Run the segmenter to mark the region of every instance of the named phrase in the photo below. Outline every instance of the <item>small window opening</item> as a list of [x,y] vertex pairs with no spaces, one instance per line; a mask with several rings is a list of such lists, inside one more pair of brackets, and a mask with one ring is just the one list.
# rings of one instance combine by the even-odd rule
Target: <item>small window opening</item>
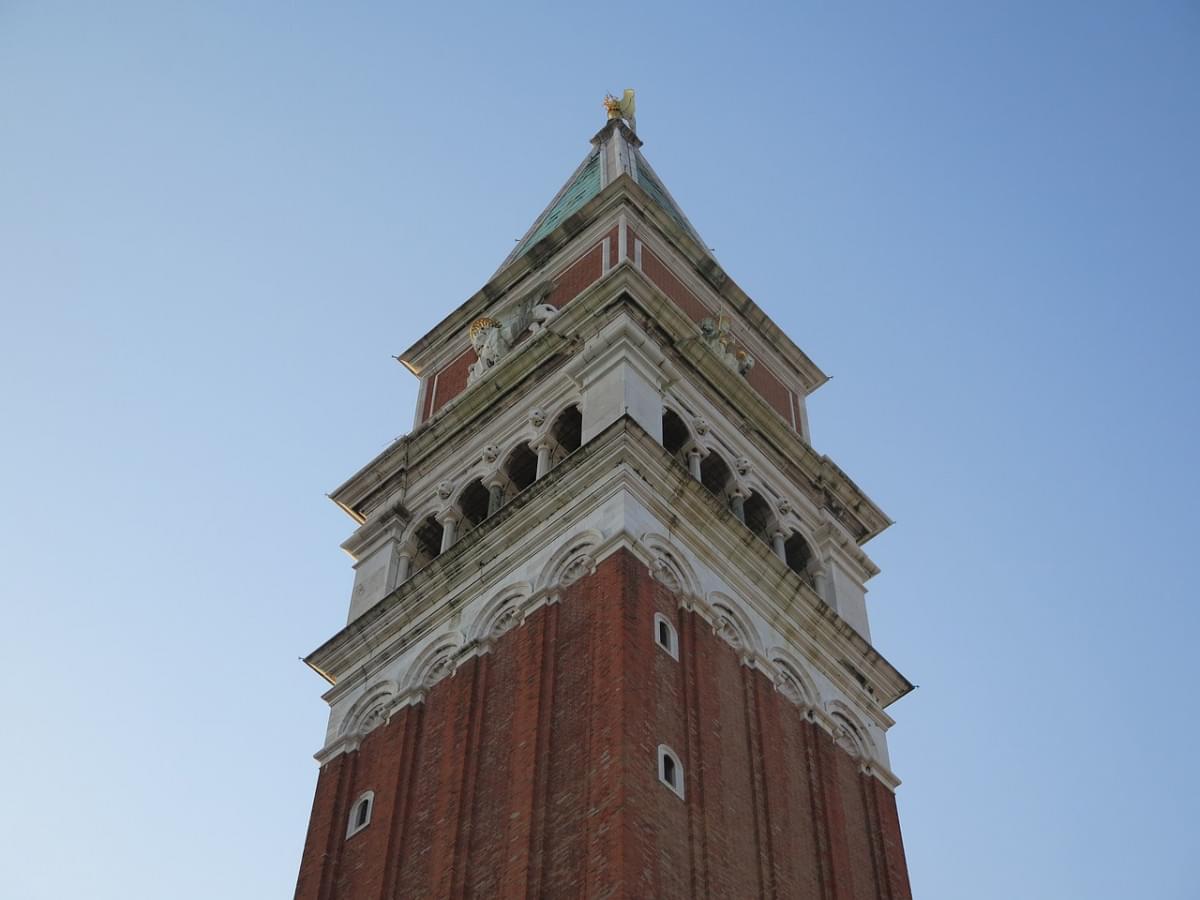
[[353,806],[347,832],[347,839],[366,828],[370,823],[373,809],[374,793],[369,791],[362,795]]
[[793,532],[784,545],[787,565],[794,571],[812,588],[816,590],[816,580],[813,572],[815,565],[815,556],[805,539],[798,532]]
[[682,799],[684,795],[683,776],[682,767],[676,755],[666,745],[660,745],[658,751],[658,768],[660,781],[669,788]]
[[670,454],[686,462],[683,451],[690,441],[691,435],[684,421],[673,411],[668,409],[664,411],[662,418],[663,436],[663,445]]
[[550,435],[557,446],[554,455],[556,463],[580,447],[582,443],[582,416],[581,409],[577,406],[571,406],[562,412],[555,422],[550,431]]
[[720,499],[726,500],[733,480],[732,470],[716,452],[710,452],[701,463],[701,481],[710,492]]
[[676,630],[662,614],[655,614],[655,642],[674,659],[678,659],[678,640]]
[[513,449],[503,467],[505,473],[510,480],[515,492],[519,493],[532,485],[536,481],[537,457],[527,444],[522,443]]
[[752,491],[744,503],[745,519],[745,524],[764,543],[771,545],[775,524],[770,504],[758,492]]
[[489,500],[489,492],[480,479],[475,479],[460,495],[459,504],[467,529],[475,528],[488,518]]
[[414,534],[416,552],[412,560],[411,567],[412,572],[418,571],[440,555],[443,535],[443,526],[434,516],[430,515],[418,526]]

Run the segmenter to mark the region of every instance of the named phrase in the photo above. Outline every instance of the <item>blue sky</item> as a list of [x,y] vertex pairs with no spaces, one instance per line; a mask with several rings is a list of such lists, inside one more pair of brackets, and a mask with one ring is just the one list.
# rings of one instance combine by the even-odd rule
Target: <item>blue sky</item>
[[0,645],[9,681],[0,765],[0,873],[13,900],[291,896],[325,723],[320,681],[297,661],[344,621],[352,573],[339,548],[352,525],[323,495],[410,425],[416,382],[391,359],[482,285],[586,151],[606,92],[636,86],[644,151],[730,274],[834,378],[810,400],[813,436],[898,522],[867,548],[883,569],[870,594],[875,642],[921,689],[896,705],[891,745],[914,890],[924,900],[1196,898],[1194,600],[1200,232],[1200,5],[1195,2],[648,4],[161,3],[0,0],[0,460],[6,502],[0,520]]

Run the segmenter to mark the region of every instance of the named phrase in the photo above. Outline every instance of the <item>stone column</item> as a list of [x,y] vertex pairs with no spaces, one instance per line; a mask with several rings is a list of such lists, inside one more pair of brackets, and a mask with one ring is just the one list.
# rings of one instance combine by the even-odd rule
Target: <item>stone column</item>
[[700,481],[702,478],[701,468],[702,454],[700,450],[696,448],[692,448],[687,455],[689,472],[695,480]]
[[826,568],[822,567],[816,567],[812,572],[814,587],[819,596],[830,606],[836,608],[830,587],[830,580]]
[[550,470],[551,452],[551,444],[546,440],[542,440],[534,446],[537,456],[536,479],[541,479]]
[[488,515],[490,517],[494,515],[499,511],[503,504],[503,484],[498,478],[488,483],[489,494]]
[[456,541],[457,537],[457,525],[459,517],[457,510],[448,510],[437,517],[443,528],[442,542],[440,552],[444,553],[450,549]]
[[394,587],[404,583],[409,578],[412,558],[412,552],[408,547],[397,552],[396,559],[395,578]]
[[731,495],[730,502],[730,507],[735,516],[744,524],[746,522],[744,505],[745,501],[745,497],[740,488]]
[[784,533],[780,530],[776,530],[772,536],[772,543],[774,551],[779,558],[786,563],[787,559],[786,552],[786,541]]

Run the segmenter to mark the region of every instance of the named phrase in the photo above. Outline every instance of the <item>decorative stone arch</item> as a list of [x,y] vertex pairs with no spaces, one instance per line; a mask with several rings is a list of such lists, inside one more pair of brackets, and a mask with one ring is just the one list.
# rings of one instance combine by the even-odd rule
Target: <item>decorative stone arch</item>
[[339,737],[363,737],[388,721],[392,710],[400,694],[399,686],[393,680],[384,680],[372,686],[356,701],[343,719],[338,730]]
[[662,416],[663,432],[663,446],[675,458],[686,462],[686,454],[689,449],[696,444],[695,437],[686,417],[677,407],[669,403],[664,403]]
[[532,587],[527,583],[523,582],[505,587],[483,606],[466,632],[467,643],[488,646],[497,638],[523,623],[526,604],[532,593]]
[[411,548],[410,573],[415,573],[430,563],[440,555],[444,527],[437,517],[440,507],[435,508],[433,504],[427,504],[419,514],[414,515],[412,522],[404,535],[402,543]]
[[755,629],[738,602],[725,594],[715,593],[709,596],[708,604],[714,633],[740,653],[744,663],[750,664],[764,655]]
[[529,488],[536,481],[537,463],[537,455],[530,445],[537,438],[536,434],[531,436],[524,430],[520,436],[509,442],[502,456],[499,468],[504,477],[506,500]]
[[670,542],[668,538],[660,534],[648,532],[642,536],[640,542],[649,558],[649,568],[652,576],[684,601],[690,602],[701,596],[700,582],[684,553]]
[[836,744],[855,758],[867,762],[875,758],[875,747],[868,730],[861,718],[851,707],[839,700],[833,700],[827,706],[832,734]]
[[408,668],[408,675],[403,685],[404,693],[412,696],[419,702],[423,701],[428,691],[442,680],[453,675],[457,668],[458,658],[462,648],[457,635],[444,633],[429,643],[427,647],[419,653]]
[[543,424],[532,431],[530,441],[547,435],[552,431],[554,424],[573,409],[577,410],[582,414],[583,399],[581,394],[575,393],[560,401],[554,407],[542,407],[544,419]]
[[595,571],[598,563],[597,554],[605,538],[600,532],[595,530],[586,530],[577,534],[565,543],[552,557],[539,578],[536,586],[538,591],[546,591],[553,592],[570,585]]
[[776,647],[769,650],[768,656],[776,670],[773,680],[777,689],[782,696],[805,711],[812,719],[812,711],[821,705],[820,694],[812,677],[804,663],[788,650]]
[[583,406],[581,398],[576,397],[562,403],[556,411],[547,418],[547,423],[538,441],[548,443],[550,448],[550,467],[556,466],[582,445]]

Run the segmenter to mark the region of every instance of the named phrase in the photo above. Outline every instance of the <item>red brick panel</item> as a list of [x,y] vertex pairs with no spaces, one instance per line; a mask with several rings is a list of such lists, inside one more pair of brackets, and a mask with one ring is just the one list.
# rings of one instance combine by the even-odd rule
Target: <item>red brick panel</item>
[[696,323],[714,315],[713,311],[706,305],[671,272],[665,264],[647,247],[643,246],[642,261],[642,272],[673,301]]
[[[515,765],[514,757],[534,740],[535,719],[532,729],[525,723],[526,734],[516,730],[521,703],[518,694],[522,686],[520,675],[520,656],[530,656],[529,647],[507,647],[488,655],[487,690],[478,706],[482,713],[482,734],[478,744],[478,761],[470,826],[469,863],[460,874],[471,895],[483,897],[500,896],[510,844],[509,829],[518,823],[509,813],[528,793],[529,772]],[[528,643],[530,629],[525,628],[513,635],[513,643]],[[528,851],[526,840],[521,845],[520,857],[523,863]],[[533,760],[527,758],[525,769],[532,768]],[[517,871],[522,874],[525,868],[522,864]],[[512,776],[522,779],[519,785]]]
[[[584,602],[564,602],[559,611],[557,643],[553,649],[555,670],[551,707],[550,738],[548,750],[548,779],[542,827],[542,853],[540,883],[543,895],[553,891],[555,886],[582,885],[589,857],[588,841],[590,742],[589,706],[593,701],[591,671],[594,653],[603,651],[603,638],[592,627],[593,610]],[[604,580],[602,575],[589,581],[587,595],[597,592],[594,582]],[[571,592],[577,596],[584,586],[576,584]]]
[[806,764],[806,744],[811,727],[786,700],[775,690],[759,690],[758,713],[762,735],[764,777],[767,785],[765,804],[768,817],[772,847],[772,876],[777,894],[782,897],[824,897],[818,833],[818,817],[815,813],[814,800]]
[[345,825],[335,819],[339,807],[339,788],[344,777],[343,770],[350,758],[342,755],[329,762],[320,770],[295,896],[296,900],[320,900],[329,893],[321,891],[326,870],[341,841],[340,829],[344,829]]
[[748,382],[767,402],[773,408],[792,426],[793,421],[792,406],[793,399],[791,391],[767,368],[759,362],[749,372],[746,377]]
[[547,302],[557,307],[561,308],[601,277],[603,269],[602,262],[603,245],[599,244],[590,250],[558,276]]
[[912,893],[906,863],[895,795],[876,780],[870,778],[869,785],[873,793],[879,816],[880,832],[880,848],[883,856],[887,882],[892,900],[912,900]]
[[877,836],[872,829],[858,761],[844,753],[836,752],[836,776],[844,814],[847,847],[849,853],[852,890],[851,896],[858,900],[879,900],[886,897],[878,883],[875,858]]
[[434,396],[430,403],[431,413],[435,413],[466,389],[470,367],[479,359],[473,349],[468,349],[438,373],[434,387]]
[[737,654],[708,628],[699,628],[696,651],[699,671],[700,766],[706,788],[714,795],[705,807],[710,889],[717,897],[760,896],[761,890],[749,741],[746,727],[740,659]]

